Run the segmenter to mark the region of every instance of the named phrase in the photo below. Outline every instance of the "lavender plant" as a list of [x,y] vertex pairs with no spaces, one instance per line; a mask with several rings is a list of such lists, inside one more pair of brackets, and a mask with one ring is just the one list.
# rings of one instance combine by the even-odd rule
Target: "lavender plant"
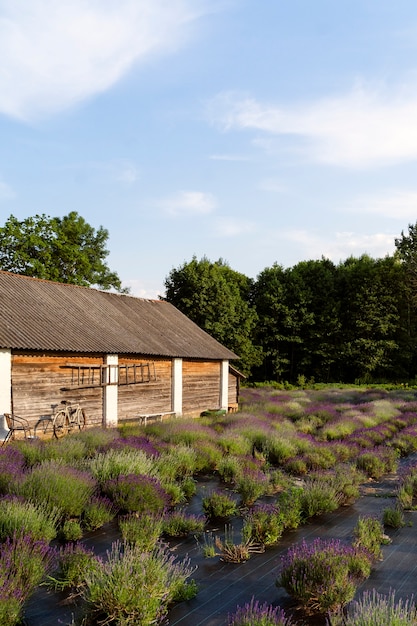
[[150,513],[142,512],[141,514],[135,513],[130,513],[123,516],[119,516],[118,521],[119,528],[121,532],[123,540],[130,545],[134,546],[139,550],[143,552],[149,552],[154,550],[163,532],[164,518],[163,513]]
[[164,534],[169,537],[177,537],[186,536],[191,533],[196,534],[202,533],[204,530],[206,522],[206,517],[188,514],[181,510],[176,510],[165,514],[163,521],[162,528]]
[[161,623],[166,615],[169,605],[187,596],[187,589],[191,594],[196,592],[196,588],[189,579],[193,571],[188,558],[180,562],[162,544],[151,552],[145,553],[128,544],[123,545],[116,541],[107,555],[107,559],[98,561],[97,566],[86,573],[86,585],[83,589],[83,594],[97,620],[107,623],[116,623],[120,626],[145,626]]
[[371,569],[371,562],[369,554],[364,550],[343,544],[339,541],[315,539],[312,543],[308,544],[304,541],[290,548],[281,559],[281,569],[276,582],[277,586],[283,586],[289,594],[297,600],[308,612],[323,614],[340,612],[341,608],[353,599],[358,584],[370,575]]
[[293,626],[295,624],[290,617],[286,616],[284,610],[279,607],[274,607],[266,602],[261,604],[252,597],[251,601],[242,607],[238,606],[233,614],[228,615],[227,626]]
[[30,534],[34,540],[42,540],[49,542],[57,536],[57,530],[60,518],[60,511],[55,507],[50,507],[41,502],[37,503],[31,502],[15,496],[6,496],[0,500],[0,542],[14,535]]
[[242,534],[245,540],[249,540],[259,544],[270,545],[277,543],[284,531],[284,515],[277,506],[265,504],[256,505],[245,514]]
[[124,512],[141,512],[156,513],[161,512],[170,504],[168,495],[161,485],[159,480],[151,476],[145,475],[130,474],[125,476],[120,476],[117,478],[106,481],[102,487],[104,494],[112,500],[117,508]]
[[53,566],[54,554],[47,542],[33,539],[30,535],[20,534],[15,534],[6,539],[0,552],[0,623],[4,626],[17,626],[20,622],[23,606],[27,599],[33,592],[36,586],[40,583],[47,572]]
[[202,498],[202,504],[205,515],[210,519],[227,518],[233,515],[237,512],[237,505],[233,498],[226,493],[218,491],[215,491]]
[[348,608],[347,615],[342,626],[415,626],[417,623],[417,610],[415,605],[414,598],[403,600],[395,600],[395,591],[391,591],[388,595],[378,594],[375,589],[371,592],[365,592],[360,599],[351,603]]

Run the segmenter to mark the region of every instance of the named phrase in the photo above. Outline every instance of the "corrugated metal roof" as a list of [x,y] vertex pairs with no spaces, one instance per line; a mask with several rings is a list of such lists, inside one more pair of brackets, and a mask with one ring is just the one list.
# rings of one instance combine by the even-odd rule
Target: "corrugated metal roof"
[[66,284],[42,280],[0,271],[0,347],[5,349],[111,354],[129,354],[207,359],[234,359],[238,357],[214,339],[172,305],[163,301],[144,299]]

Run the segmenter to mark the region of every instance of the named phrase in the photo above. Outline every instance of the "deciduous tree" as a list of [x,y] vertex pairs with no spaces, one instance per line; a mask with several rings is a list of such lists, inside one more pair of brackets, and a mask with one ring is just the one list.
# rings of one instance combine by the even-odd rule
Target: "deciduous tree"
[[111,288],[126,293],[127,289],[123,288],[119,276],[109,269],[105,261],[109,253],[107,249],[108,231],[101,226],[96,230],[74,211],[63,217],[50,217],[44,214],[26,218],[21,221],[11,215],[0,230],[0,268],[15,273],[54,281],[86,286],[96,286],[106,290]]

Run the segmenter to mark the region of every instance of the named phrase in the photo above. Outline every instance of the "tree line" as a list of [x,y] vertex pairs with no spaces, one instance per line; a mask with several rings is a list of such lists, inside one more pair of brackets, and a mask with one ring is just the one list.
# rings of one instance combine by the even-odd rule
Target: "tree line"
[[252,380],[296,383],[302,380],[320,382],[399,382],[415,380],[417,363],[417,224],[408,226],[408,231],[395,240],[396,253],[376,260],[365,254],[358,258],[350,257],[337,265],[328,259],[303,261],[288,269],[278,264],[266,268],[253,280],[235,271],[222,259],[212,262],[205,257],[199,260],[195,257],[169,273],[165,281],[166,298],[206,331],[241,357],[236,366]]
[[[195,257],[169,273],[165,280],[166,295],[164,299],[172,303],[211,335],[240,356],[235,366],[253,381],[271,381],[296,383],[301,380],[323,382],[398,382],[416,380],[417,369],[417,222],[395,240],[395,253],[376,260],[365,254],[358,258],[350,257],[337,265],[328,259],[303,261],[288,269],[277,263],[264,269],[254,280],[234,270],[222,258],[214,262],[205,257],[199,260]],[[108,231],[101,226],[96,230],[74,211],[61,218],[38,215],[20,221],[11,215],[0,230],[0,269],[35,277],[128,293],[117,274],[111,271],[106,263]]]

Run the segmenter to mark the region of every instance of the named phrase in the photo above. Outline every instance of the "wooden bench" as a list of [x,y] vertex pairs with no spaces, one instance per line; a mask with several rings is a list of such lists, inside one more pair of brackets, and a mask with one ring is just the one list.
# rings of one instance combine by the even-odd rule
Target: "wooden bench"
[[149,419],[153,419],[162,421],[164,417],[170,416],[175,417],[177,412],[169,411],[165,412],[147,413],[137,413],[129,417],[124,418],[119,421],[124,423],[132,421],[137,420],[139,421],[141,425],[146,425],[148,420]]

